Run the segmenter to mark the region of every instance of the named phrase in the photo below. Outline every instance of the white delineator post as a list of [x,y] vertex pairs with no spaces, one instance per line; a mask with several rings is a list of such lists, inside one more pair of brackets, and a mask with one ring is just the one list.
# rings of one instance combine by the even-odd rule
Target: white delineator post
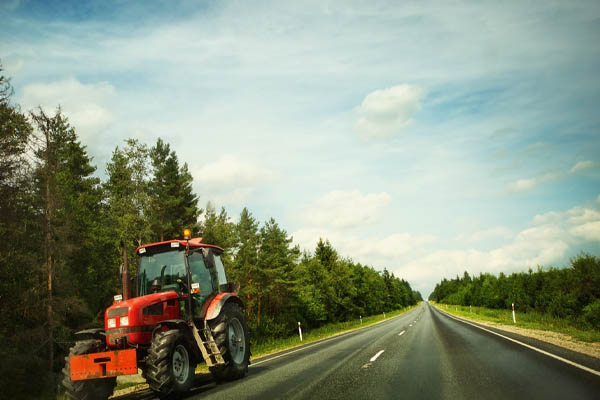
[[516,323],[515,312],[514,307],[514,303],[512,303],[512,313],[513,323],[517,324]]
[[472,313],[472,307],[470,304],[470,313]]
[[361,326],[362,324],[362,317],[363,316],[359,315],[360,321]]
[[385,312],[383,312],[383,317],[386,318]]
[[301,342],[303,340],[301,327],[301,323],[299,322],[298,323],[299,336]]

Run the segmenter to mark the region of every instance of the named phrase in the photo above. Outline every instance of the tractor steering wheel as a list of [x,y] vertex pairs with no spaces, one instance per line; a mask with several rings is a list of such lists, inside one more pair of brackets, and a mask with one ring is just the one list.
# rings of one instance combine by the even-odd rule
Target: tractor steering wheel
[[183,293],[185,292],[189,292],[188,287],[187,289],[187,284],[180,278],[178,278],[177,281],[178,285],[179,284],[181,292]]

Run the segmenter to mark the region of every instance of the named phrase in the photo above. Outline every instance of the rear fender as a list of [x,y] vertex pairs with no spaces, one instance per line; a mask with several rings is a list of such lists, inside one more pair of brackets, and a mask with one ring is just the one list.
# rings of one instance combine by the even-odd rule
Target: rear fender
[[158,323],[155,327],[152,332],[152,337],[154,340],[154,336],[160,332],[166,330],[175,329],[179,329],[183,331],[189,330],[189,325],[185,320],[176,319],[172,320],[165,320]]
[[243,309],[244,307],[242,302],[239,298],[236,293],[219,293],[211,300],[208,306],[205,316],[205,320],[211,320],[215,318],[220,314],[221,310],[225,304],[229,302],[233,302],[239,305]]

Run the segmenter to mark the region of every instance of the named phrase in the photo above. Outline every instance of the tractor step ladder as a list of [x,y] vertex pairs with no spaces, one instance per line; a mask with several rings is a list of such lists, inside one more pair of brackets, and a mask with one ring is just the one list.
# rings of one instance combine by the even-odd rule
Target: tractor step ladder
[[204,333],[207,340],[203,341],[198,332],[195,326],[192,326],[193,335],[207,365],[209,367],[221,365],[225,365],[225,362],[216,343],[213,338],[210,329],[205,325]]

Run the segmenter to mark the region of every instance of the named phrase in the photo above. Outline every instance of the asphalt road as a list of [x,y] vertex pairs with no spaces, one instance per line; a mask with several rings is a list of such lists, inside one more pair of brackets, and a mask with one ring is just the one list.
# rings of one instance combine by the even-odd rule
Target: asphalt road
[[403,315],[380,324],[312,345],[286,354],[255,361],[244,379],[218,385],[206,377],[198,377],[198,386],[187,399],[412,399],[600,399],[600,377],[474,327],[452,319],[424,302],[423,305]]

